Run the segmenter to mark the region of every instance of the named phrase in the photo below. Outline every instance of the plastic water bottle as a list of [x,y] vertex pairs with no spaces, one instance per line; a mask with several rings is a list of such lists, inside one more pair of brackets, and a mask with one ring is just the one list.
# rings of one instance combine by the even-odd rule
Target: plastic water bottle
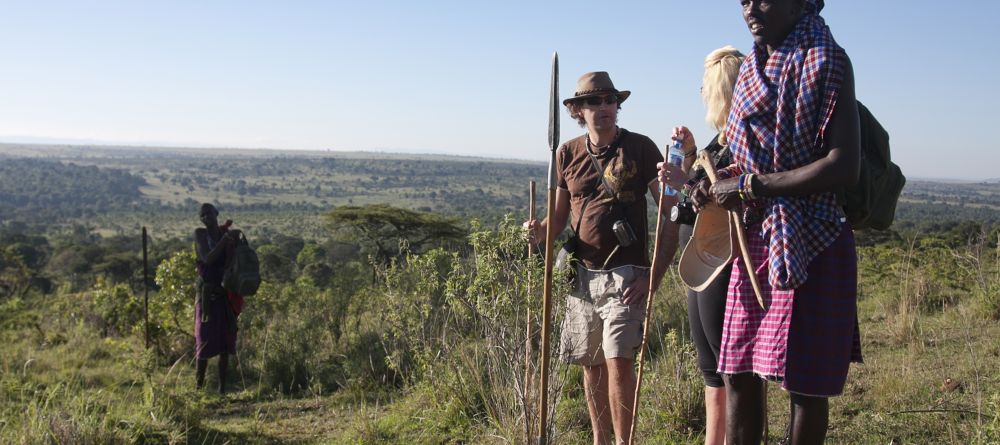
[[[679,140],[675,140],[669,147],[667,157],[667,162],[675,166],[679,166],[683,163],[684,155],[682,148],[682,142]],[[663,192],[665,196],[673,196],[677,194],[677,191],[665,184]]]

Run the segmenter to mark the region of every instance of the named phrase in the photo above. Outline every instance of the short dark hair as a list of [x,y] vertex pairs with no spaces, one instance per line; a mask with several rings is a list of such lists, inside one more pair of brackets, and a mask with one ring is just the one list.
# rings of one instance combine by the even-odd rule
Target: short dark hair
[[217,214],[219,213],[218,210],[213,204],[209,203],[202,203],[199,210],[199,216],[205,213],[206,210],[210,209],[216,213]]

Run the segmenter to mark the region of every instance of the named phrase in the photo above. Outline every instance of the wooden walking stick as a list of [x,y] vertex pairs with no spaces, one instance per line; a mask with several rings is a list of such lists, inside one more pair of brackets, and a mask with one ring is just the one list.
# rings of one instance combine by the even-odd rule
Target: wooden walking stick
[[[757,300],[761,308],[766,310],[766,306],[763,299],[762,292],[749,252],[746,236],[740,216],[735,210],[731,210],[730,213],[737,236],[743,264],[749,278]],[[714,165],[708,152],[703,150],[700,154],[698,161],[705,170],[710,182],[713,184],[718,181]],[[768,443],[767,402],[767,380],[762,378],[763,384],[762,411],[763,423],[763,431],[762,440],[765,445]]]
[[[735,228],[741,253],[741,260],[746,270],[756,297],[761,308],[767,310],[762,295],[762,291],[756,275],[752,260],[750,256],[744,228],[739,213],[734,210],[730,210],[730,214]],[[712,184],[718,181],[714,165],[708,152],[702,149],[699,156],[698,162],[700,162]]]
[[558,88],[558,54],[554,52],[552,62],[552,73],[551,78],[548,141],[551,152],[548,169],[547,221],[545,245],[545,254],[540,351],[539,414],[538,445],[546,445],[548,437],[548,414],[549,344],[551,329],[551,301],[554,259],[553,244],[556,235],[554,225],[551,224],[555,208],[556,194],[555,168],[556,152],[559,142],[559,111]]
[[[635,428],[637,421],[640,396],[643,376],[643,365],[645,357],[645,351],[652,317],[655,288],[659,283],[655,282],[655,271],[657,270],[660,247],[661,233],[663,214],[663,204],[664,194],[661,190],[658,200],[658,207],[654,240],[653,260],[651,265],[646,306],[645,320],[643,326],[643,333],[638,356],[638,372],[632,407],[632,419],[629,432],[629,445],[634,444],[635,432]],[[667,159],[668,154],[665,150],[664,159]],[[662,187],[668,187],[664,183]]]
[[[532,373],[531,365],[533,353],[532,349],[532,339],[533,335],[531,311],[530,304],[526,306],[526,327],[525,350],[524,377],[524,384],[522,398],[525,405],[525,432],[526,443],[530,442],[532,436],[531,399],[530,400]],[[528,220],[533,221],[536,217],[536,183],[532,179],[529,183],[529,215]],[[529,240],[527,250],[529,260],[533,265],[534,243]],[[530,270],[527,285],[527,296],[531,296],[533,292],[531,276]]]
[[144,317],[145,339],[145,346],[148,350],[150,346],[148,307],[148,265],[147,242],[147,229],[143,225],[142,230],[143,267],[144,306]]

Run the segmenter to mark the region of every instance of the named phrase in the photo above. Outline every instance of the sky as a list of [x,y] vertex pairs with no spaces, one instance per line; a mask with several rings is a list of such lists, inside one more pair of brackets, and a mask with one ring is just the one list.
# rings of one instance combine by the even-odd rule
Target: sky
[[[0,142],[18,142],[371,151],[453,154],[546,161],[549,82],[552,53],[560,53],[560,98],[572,96],[577,78],[586,71],[609,71],[617,88],[633,91],[620,114],[619,124],[664,146],[674,125],[688,125],[702,146],[714,133],[706,123],[699,93],[705,55],[728,43],[747,53],[752,43],[736,0],[670,1],[377,1],[43,1],[4,1],[0,22]],[[922,0],[829,0],[822,14],[854,64],[857,95],[890,133],[893,159],[910,178],[1000,179],[996,139],[986,131],[1000,126],[999,89],[988,82],[1000,72],[997,25],[1000,1],[933,2]],[[582,134],[583,130],[564,113],[561,118],[562,141]]]

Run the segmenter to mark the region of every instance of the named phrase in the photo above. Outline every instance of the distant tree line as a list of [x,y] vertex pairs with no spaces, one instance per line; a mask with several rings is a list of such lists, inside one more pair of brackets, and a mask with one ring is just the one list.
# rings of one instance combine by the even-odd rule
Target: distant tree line
[[46,160],[16,158],[0,160],[0,219],[21,219],[36,221],[69,218],[83,218],[112,210],[139,208],[144,200],[139,188],[147,183],[143,178],[119,169],[100,168]]

